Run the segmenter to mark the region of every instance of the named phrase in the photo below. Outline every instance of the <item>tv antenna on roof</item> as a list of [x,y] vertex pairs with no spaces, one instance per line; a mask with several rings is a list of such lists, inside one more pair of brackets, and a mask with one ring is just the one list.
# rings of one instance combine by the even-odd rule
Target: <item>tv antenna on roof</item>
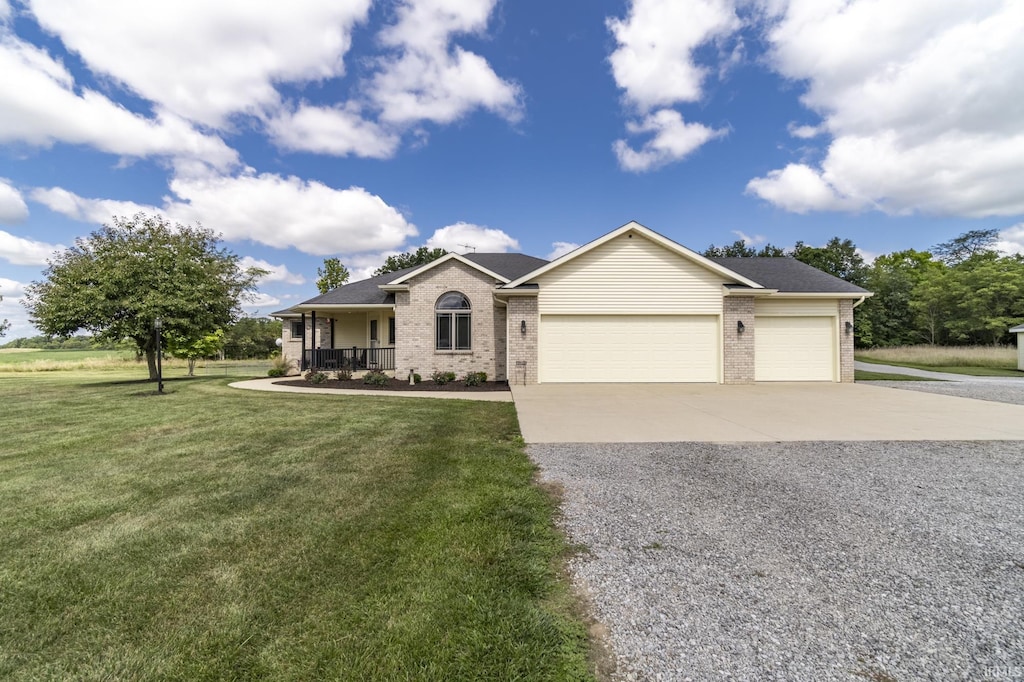
[[476,250],[476,247],[472,245],[466,244],[457,244],[457,246],[461,247],[468,250],[471,249],[475,254]]

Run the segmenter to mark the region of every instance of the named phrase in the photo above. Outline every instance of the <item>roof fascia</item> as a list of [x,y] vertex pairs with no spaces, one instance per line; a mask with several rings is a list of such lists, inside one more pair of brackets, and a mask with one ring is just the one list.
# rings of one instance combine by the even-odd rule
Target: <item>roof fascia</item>
[[382,289],[386,286],[392,286],[404,283],[413,278],[435,267],[451,260],[456,260],[468,266],[486,274],[503,283],[508,283],[508,279],[456,253],[449,253],[441,258],[426,264],[392,281],[385,285],[379,285]]
[[824,298],[841,299],[854,299],[865,298],[873,296],[874,292],[788,292],[780,291],[773,295],[773,298],[809,298],[820,299]]
[[719,275],[757,289],[764,289],[762,285],[708,259],[635,221],[630,222],[527,274],[505,285],[505,288],[511,288],[521,285],[571,261],[628,232],[633,231],[663,247]]
[[293,309],[300,312],[305,312],[320,311],[324,310],[328,311],[361,310],[363,311],[376,309],[379,310],[392,310],[395,308],[394,304],[321,304],[309,305],[301,304],[293,307]]
[[734,288],[727,286],[723,286],[724,296],[731,297],[765,297],[777,294],[780,290],[764,288],[759,289],[745,288]]

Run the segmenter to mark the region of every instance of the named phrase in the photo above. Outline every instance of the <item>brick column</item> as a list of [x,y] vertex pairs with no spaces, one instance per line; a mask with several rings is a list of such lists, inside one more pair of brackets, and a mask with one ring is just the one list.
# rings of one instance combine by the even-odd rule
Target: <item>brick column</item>
[[854,381],[854,333],[846,331],[847,322],[853,324],[853,301],[849,299],[839,299],[839,329],[840,361],[840,381],[844,383],[850,383]]
[[[754,336],[755,332],[754,313],[755,306],[753,297],[726,296],[723,300],[723,384],[741,384],[754,382],[755,365]],[[738,322],[742,322],[744,326],[743,334],[738,332]]]
[[[507,371],[510,384],[538,384],[538,334],[539,318],[537,296],[528,297],[509,297],[507,306],[509,363]],[[522,333],[521,329],[524,319],[526,323],[526,334]]]

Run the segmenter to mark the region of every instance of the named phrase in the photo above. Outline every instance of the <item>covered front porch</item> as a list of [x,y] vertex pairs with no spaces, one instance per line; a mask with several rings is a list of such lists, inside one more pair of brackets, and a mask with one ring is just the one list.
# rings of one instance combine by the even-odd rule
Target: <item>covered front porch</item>
[[374,369],[395,370],[395,330],[394,305],[384,306],[321,306],[305,310],[298,308],[299,318],[293,321],[293,332],[298,332],[296,353],[300,370],[316,369],[333,370],[347,368],[355,372]]

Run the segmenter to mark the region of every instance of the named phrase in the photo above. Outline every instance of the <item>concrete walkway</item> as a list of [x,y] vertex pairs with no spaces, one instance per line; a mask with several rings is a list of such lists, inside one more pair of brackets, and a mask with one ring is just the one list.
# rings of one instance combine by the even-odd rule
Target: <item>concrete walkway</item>
[[477,392],[404,391],[362,390],[288,386],[273,383],[282,379],[276,378],[262,378],[235,382],[228,385],[233,388],[261,391],[346,396],[363,396],[417,398],[446,399],[500,402],[513,402],[512,393],[507,391]]
[[527,443],[574,442],[715,442],[908,440],[913,441],[982,440],[1024,440],[1024,405],[1015,405],[859,384],[810,383],[766,383],[746,385],[689,384],[548,384],[512,387],[521,429]]
[[976,382],[1003,382],[1024,383],[1024,378],[1008,377],[975,376],[963,374],[941,372],[905,367],[877,364],[859,361],[855,361],[855,369],[865,371],[913,376],[944,381],[963,382],[971,383]]

